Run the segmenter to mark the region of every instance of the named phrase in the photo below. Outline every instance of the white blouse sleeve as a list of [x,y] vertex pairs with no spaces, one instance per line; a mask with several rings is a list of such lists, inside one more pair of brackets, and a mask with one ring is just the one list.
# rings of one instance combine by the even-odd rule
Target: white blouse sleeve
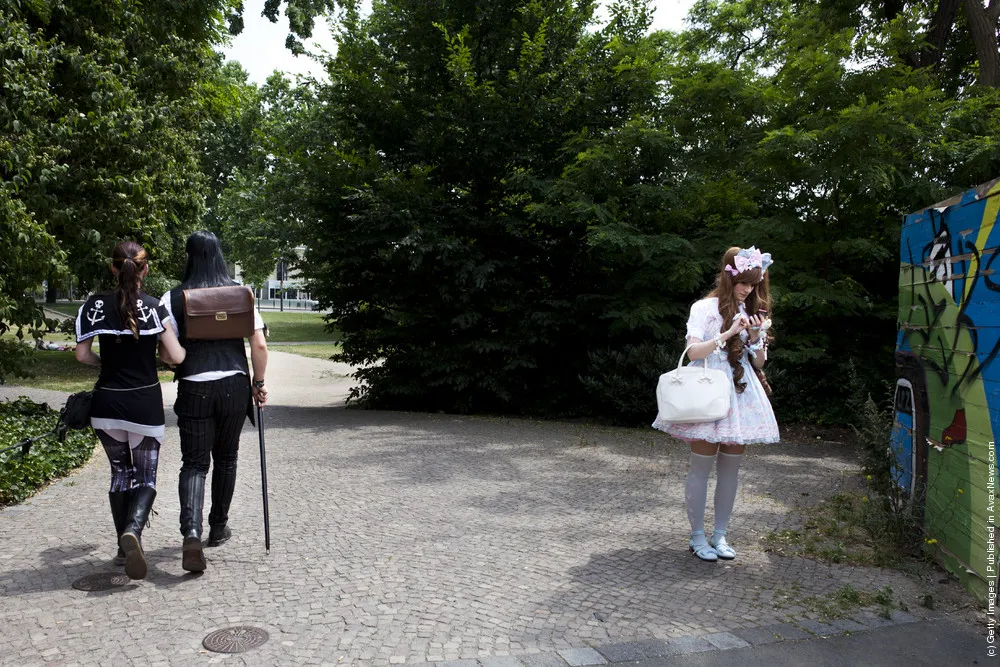
[[696,302],[692,305],[688,321],[686,327],[686,338],[695,338],[702,341],[711,339],[718,332],[717,328],[713,330],[712,324],[715,323],[714,310],[712,303],[709,299],[703,299]]
[[160,300],[159,305],[165,309],[167,315],[162,320],[163,325],[167,326],[168,321],[176,337],[179,336],[179,330],[177,322],[172,310],[171,290],[169,290],[163,294]]

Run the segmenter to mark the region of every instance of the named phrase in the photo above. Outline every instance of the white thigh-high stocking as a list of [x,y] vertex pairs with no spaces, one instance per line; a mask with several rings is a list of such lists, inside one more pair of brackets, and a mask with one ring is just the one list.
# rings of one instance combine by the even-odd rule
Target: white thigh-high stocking
[[685,497],[688,515],[692,530],[691,537],[692,544],[698,544],[707,543],[704,534],[704,518],[706,505],[708,480],[715,457],[697,454],[692,452],[690,456],[690,464],[685,487]]
[[728,523],[733,509],[738,487],[738,475],[741,463],[743,459],[743,454],[728,454],[720,451],[717,460],[717,479],[714,498],[715,512],[715,518],[714,535],[719,536],[725,535],[728,527]]

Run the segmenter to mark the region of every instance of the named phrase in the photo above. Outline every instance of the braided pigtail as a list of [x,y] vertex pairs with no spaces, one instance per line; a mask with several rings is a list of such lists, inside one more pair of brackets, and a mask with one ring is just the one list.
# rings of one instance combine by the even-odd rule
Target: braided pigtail
[[732,369],[734,386],[737,394],[742,394],[746,387],[746,383],[743,379],[745,372],[743,367],[740,361],[744,353],[745,345],[739,336],[734,336],[726,342],[727,359]]
[[[771,316],[772,302],[769,285],[769,275],[767,271],[763,271],[751,295],[747,299],[747,310],[752,313],[756,313],[763,319],[769,319]],[[772,389],[763,370],[751,364],[767,396],[771,397]],[[766,354],[767,346],[771,344],[774,338],[769,327],[762,335],[764,345],[763,350],[757,353]]]

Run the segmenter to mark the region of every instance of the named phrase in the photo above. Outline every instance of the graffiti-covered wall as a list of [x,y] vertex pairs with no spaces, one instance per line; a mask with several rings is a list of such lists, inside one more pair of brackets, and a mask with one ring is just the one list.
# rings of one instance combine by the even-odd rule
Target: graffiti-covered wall
[[952,199],[906,217],[902,228],[898,334],[896,352],[897,381],[892,445],[901,469],[896,482],[924,500],[924,526],[931,546],[948,569],[955,573],[983,601],[995,593],[997,562],[994,546],[994,503],[997,454],[995,434],[1000,434],[1000,289],[1000,225],[996,225],[1000,206],[1000,178]]

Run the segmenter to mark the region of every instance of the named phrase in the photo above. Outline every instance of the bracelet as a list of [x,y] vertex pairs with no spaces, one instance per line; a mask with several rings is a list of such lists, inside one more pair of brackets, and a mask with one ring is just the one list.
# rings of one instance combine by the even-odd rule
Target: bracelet
[[259,389],[263,388],[265,384],[265,380],[253,380],[252,382],[252,386],[257,389]]
[[747,344],[747,349],[754,353],[763,349],[766,347],[766,344],[764,336],[760,336],[756,342]]
[[722,349],[725,348],[726,344],[721,338],[721,334],[716,334],[714,340],[718,349]]

